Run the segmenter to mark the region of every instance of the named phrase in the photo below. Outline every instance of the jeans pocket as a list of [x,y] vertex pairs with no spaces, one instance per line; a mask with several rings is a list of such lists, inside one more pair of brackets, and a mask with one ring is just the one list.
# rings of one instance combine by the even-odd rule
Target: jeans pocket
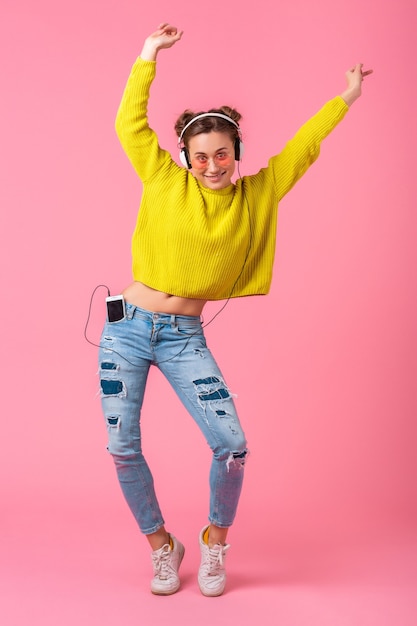
[[183,323],[176,325],[175,330],[176,334],[181,335],[185,337],[190,337],[196,335],[203,335],[203,330],[200,324],[189,324]]

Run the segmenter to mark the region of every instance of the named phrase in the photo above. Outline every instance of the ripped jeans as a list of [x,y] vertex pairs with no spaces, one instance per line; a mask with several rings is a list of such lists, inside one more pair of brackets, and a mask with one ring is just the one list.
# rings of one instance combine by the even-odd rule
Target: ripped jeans
[[120,485],[127,502],[143,534],[155,533],[164,523],[154,488],[153,477],[142,453],[140,417],[148,373],[151,365],[157,366],[168,380],[184,405],[199,427],[213,453],[210,474],[210,495],[209,522],[217,526],[227,528],[234,520],[241,491],[247,450],[245,437],[238,418],[232,396],[212,355],[207,346],[199,317],[153,313],[126,303],[126,318],[119,322],[105,324],[100,344],[99,369],[102,406],[108,431],[109,451],[113,457]]

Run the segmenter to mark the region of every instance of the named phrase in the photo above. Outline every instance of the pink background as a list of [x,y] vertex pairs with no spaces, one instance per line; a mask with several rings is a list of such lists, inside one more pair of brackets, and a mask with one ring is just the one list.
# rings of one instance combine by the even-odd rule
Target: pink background
[[[1,589],[0,620],[7,625],[106,624],[229,623],[293,626],[411,626],[417,622],[416,441],[416,147],[415,1],[300,0],[212,3],[157,1],[148,4],[123,0],[57,2],[52,0],[2,0],[0,19],[1,73],[1,228],[2,306]],[[196,587],[197,535],[207,516],[209,450],[158,371],[151,376],[144,412],[145,445],[169,528],[186,544],[182,592],[166,600],[149,594],[149,551],[122,499],[106,446],[106,435],[97,394],[96,351],[83,337],[92,290],[103,282],[116,294],[130,281],[130,240],[142,189],[113,132],[115,114],[127,76],[147,34],[166,19],[185,29],[181,44],[161,54],[149,115],[163,145],[177,154],[173,123],[181,110],[230,104],[241,110],[245,148],[242,175],[257,171],[327,99],[344,90],[344,71],[359,60],[376,71],[364,84],[364,94],[323,146],[320,159],[281,204],[273,287],[269,296],[231,301],[206,333],[236,399],[250,444],[251,456],[237,521],[230,534],[229,585],[226,595],[214,601],[203,598]],[[94,298],[88,336],[97,342],[102,325],[104,289]],[[208,306],[206,320],[218,310],[219,303]]]

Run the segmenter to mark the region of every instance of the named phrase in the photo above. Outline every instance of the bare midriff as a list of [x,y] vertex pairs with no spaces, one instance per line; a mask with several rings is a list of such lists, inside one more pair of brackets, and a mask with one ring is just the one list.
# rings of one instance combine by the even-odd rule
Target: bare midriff
[[123,295],[126,302],[149,311],[171,314],[193,316],[200,316],[207,301],[205,300],[180,297],[158,291],[147,286],[140,282],[133,282],[123,291]]

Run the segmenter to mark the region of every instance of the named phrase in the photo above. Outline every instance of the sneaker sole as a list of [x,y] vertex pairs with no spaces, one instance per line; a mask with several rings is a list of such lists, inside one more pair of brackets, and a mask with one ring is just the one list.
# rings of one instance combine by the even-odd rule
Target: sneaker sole
[[218,597],[224,594],[224,590],[221,591],[216,593],[208,593],[204,592],[200,587],[201,594],[206,597]]
[[217,597],[221,596],[224,592],[225,590],[226,584],[224,584],[223,588],[218,591],[212,591],[214,592],[206,591],[204,590],[200,584],[199,580],[198,582],[200,591],[204,597]]

